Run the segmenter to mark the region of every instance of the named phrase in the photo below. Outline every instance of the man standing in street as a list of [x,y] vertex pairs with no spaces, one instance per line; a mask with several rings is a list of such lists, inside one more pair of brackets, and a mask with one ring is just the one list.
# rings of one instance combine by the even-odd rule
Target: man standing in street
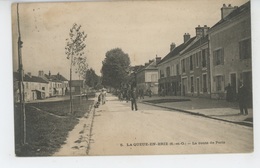
[[248,115],[248,110],[247,108],[248,104],[247,106],[248,102],[248,93],[247,88],[243,85],[242,81],[238,90],[238,99],[240,111],[241,116],[242,115]]
[[137,93],[136,88],[133,88],[132,92],[131,93],[131,107],[133,112],[134,110],[137,111],[138,110],[137,107],[136,98],[137,100]]

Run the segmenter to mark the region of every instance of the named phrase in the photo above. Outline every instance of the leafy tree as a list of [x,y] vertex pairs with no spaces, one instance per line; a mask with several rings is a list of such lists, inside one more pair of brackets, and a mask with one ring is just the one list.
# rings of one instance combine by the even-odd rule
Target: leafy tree
[[88,66],[88,64],[86,62],[86,57],[74,57],[73,66],[76,66],[75,73],[77,73],[79,76],[79,80],[81,76],[82,77],[84,78],[84,76],[86,73]]
[[91,68],[87,70],[85,74],[85,83],[90,87],[95,88],[100,81],[99,77],[92,68]]
[[102,75],[102,84],[106,86],[109,86],[115,88],[120,88],[121,83],[127,80],[129,72],[130,62],[130,60],[128,54],[123,52],[122,49],[118,48],[116,48],[107,52],[104,61],[102,62],[103,64],[101,71]]
[[81,31],[81,25],[74,23],[69,33],[69,38],[66,39],[65,54],[67,55],[67,59],[71,60],[70,61],[70,98],[71,110],[70,108],[71,114],[73,111],[71,87],[72,73],[72,66],[78,65],[77,70],[78,73],[82,73],[82,71],[84,71],[82,67],[82,62],[85,60],[87,60],[83,57],[84,53],[84,48],[86,47],[85,40],[87,36],[84,31]]

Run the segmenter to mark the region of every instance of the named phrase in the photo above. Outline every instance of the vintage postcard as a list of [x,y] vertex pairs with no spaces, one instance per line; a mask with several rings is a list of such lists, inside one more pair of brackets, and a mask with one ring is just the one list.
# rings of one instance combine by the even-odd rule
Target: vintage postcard
[[247,0],[206,0],[186,1],[175,0],[171,1],[134,1],[70,2],[12,3],[13,78],[15,139],[15,156],[90,156],[123,155],[157,155],[249,153],[254,151],[253,133],[252,66],[251,27],[251,3]]

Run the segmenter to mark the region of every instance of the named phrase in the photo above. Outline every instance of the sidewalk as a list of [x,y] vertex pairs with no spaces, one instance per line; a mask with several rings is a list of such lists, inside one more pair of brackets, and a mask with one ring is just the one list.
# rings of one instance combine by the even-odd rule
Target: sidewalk
[[204,98],[189,97],[177,96],[167,96],[163,97],[155,96],[151,97],[151,98],[146,96],[145,98],[140,100],[141,99],[137,100],[142,103],[165,108],[178,111],[201,116],[229,122],[243,125],[252,127],[253,125],[253,112],[252,108],[248,109],[248,115],[240,115],[240,112],[239,107],[237,102],[228,102],[225,100],[219,100]]

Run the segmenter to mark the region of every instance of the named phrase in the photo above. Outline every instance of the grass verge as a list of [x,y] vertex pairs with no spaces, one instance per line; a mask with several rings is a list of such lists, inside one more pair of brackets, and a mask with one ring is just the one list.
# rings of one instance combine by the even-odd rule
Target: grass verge
[[26,130],[27,144],[22,146],[20,145],[21,137],[21,123],[19,106],[15,104],[15,151],[17,156],[49,156],[56,152],[66,140],[69,130],[70,132],[79,121],[79,118],[83,117],[85,113],[89,112],[93,104],[93,101],[89,100],[88,101],[84,100],[83,102],[77,99],[73,101],[74,116],[69,114],[70,106],[70,101],[46,102],[38,103],[26,104],[25,108],[26,114]]

